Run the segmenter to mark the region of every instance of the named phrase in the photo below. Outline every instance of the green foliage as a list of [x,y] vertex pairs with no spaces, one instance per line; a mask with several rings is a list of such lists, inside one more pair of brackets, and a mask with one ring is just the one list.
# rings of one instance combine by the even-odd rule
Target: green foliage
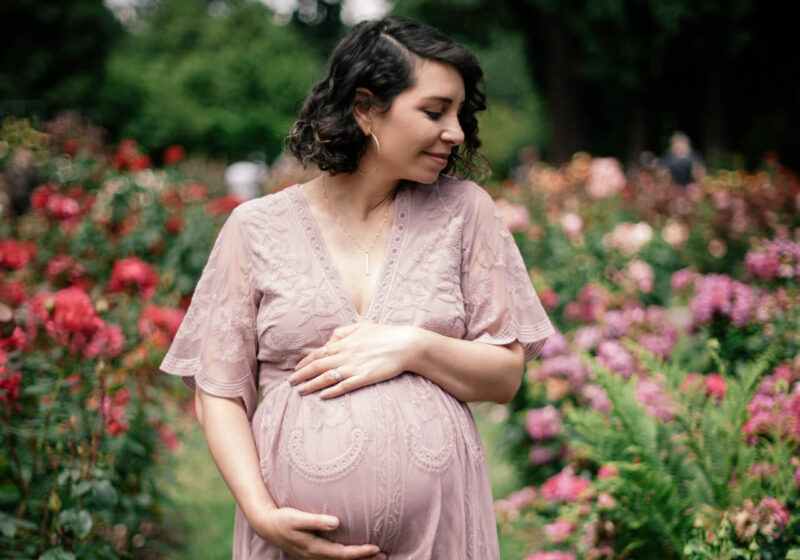
[[40,116],[49,115],[66,108],[94,108],[98,100],[97,94],[103,84],[103,63],[108,51],[120,30],[119,24],[101,0],[76,0],[68,2],[57,0],[16,0],[0,3],[0,34],[3,40],[3,55],[0,59],[0,112],[15,112],[19,105],[25,114],[36,111]]
[[[747,405],[755,394],[759,379],[774,362],[774,352],[770,350],[740,368],[735,377],[727,376],[727,391],[721,401],[707,398],[702,390],[694,390],[686,385],[688,372],[673,363],[664,363],[632,345],[648,371],[662,373],[666,381],[665,391],[672,404],[672,421],[665,422],[646,412],[637,399],[636,378],[626,380],[602,367],[589,356],[597,383],[604,388],[612,404],[611,413],[607,416],[587,409],[569,408],[565,410],[573,443],[579,455],[599,464],[613,464],[619,471],[619,477],[596,482],[598,491],[607,491],[616,497],[617,507],[607,514],[616,526],[616,542],[632,543],[628,548],[645,558],[658,554],[662,547],[672,557],[697,552],[697,543],[692,544],[700,512],[723,511],[747,499],[773,495],[784,501],[791,495],[791,482],[787,480],[775,487],[771,481],[748,476],[750,466],[760,460],[768,459],[779,464],[791,455],[790,443],[776,441],[765,447],[747,446],[741,429],[748,417]],[[768,555],[741,558],[773,558]],[[713,557],[740,558],[734,555]]]
[[212,16],[203,0],[169,0],[161,4],[139,31],[133,31],[108,62],[108,83],[103,95],[104,124],[118,135],[134,137],[151,151],[173,144],[182,144],[192,151],[240,158],[259,150],[272,159],[280,154],[282,142],[301,105],[306,93],[320,73],[322,61],[293,28],[274,25],[271,14],[263,5],[253,2],[229,2],[221,13]]

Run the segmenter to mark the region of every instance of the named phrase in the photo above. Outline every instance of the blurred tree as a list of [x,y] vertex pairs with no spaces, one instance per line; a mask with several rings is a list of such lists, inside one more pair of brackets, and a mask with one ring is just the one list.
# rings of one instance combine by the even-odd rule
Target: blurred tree
[[90,108],[95,106],[103,78],[103,63],[114,40],[121,30],[119,24],[101,0],[75,0],[68,2],[57,0],[15,0],[0,2],[0,36],[2,40],[2,55],[0,59],[0,112],[29,114],[34,112],[47,116],[66,108]]
[[103,94],[104,124],[118,136],[132,136],[149,149],[160,149],[171,144],[181,144],[191,150],[239,159],[254,151],[261,151],[270,159],[281,153],[281,144],[308,90],[321,71],[322,60],[293,27],[275,25],[272,13],[260,3],[244,1],[166,0],[157,4],[151,15],[138,25],[111,58],[108,65],[108,85]]
[[394,10],[431,24],[464,41],[480,41],[499,32],[523,36],[527,57],[526,69],[545,93],[549,124],[548,159],[558,164],[580,149],[635,159],[643,149],[660,150],[674,129],[686,130],[706,153],[743,152],[755,164],[764,148],[776,149],[791,165],[800,166],[800,138],[785,124],[800,116],[800,98],[796,84],[800,63],[793,55],[793,20],[775,10],[774,5],[747,0],[733,0],[723,3],[712,0],[512,0],[497,3],[484,0],[397,0]]

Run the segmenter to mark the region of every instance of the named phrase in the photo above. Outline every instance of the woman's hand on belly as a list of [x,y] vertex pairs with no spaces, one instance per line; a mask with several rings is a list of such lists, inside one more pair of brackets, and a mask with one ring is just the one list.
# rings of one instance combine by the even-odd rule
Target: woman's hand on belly
[[[395,326],[361,322],[335,329],[326,345],[313,351],[297,364],[295,372],[288,378],[292,385],[303,383],[300,387],[301,394],[307,394],[322,390],[321,397],[326,398],[336,397],[353,390],[393,378],[405,371],[409,354],[416,344],[419,328],[408,326]],[[337,379],[337,370],[342,379]]]
[[332,516],[307,513],[291,508],[278,508],[267,511],[256,523],[253,529],[258,535],[285,551],[293,558],[300,560],[353,560],[357,559],[376,560],[386,560],[387,556],[374,545],[345,545],[333,542],[315,533],[334,530],[338,525],[338,520]]

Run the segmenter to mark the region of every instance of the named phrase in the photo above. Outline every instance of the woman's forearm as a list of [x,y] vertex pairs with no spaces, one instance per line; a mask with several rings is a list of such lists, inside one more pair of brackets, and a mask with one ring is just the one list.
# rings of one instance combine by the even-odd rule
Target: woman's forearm
[[515,341],[507,346],[503,346],[451,338],[423,329],[416,329],[416,339],[411,350],[408,354],[408,370],[423,376],[437,384],[457,398],[466,402],[480,401],[509,402],[519,388],[524,368],[524,351],[522,345]]
[[195,399],[198,419],[203,429],[210,452],[222,476],[251,525],[257,526],[256,519],[276,508],[263,480],[251,427],[241,400],[212,396],[198,387]]

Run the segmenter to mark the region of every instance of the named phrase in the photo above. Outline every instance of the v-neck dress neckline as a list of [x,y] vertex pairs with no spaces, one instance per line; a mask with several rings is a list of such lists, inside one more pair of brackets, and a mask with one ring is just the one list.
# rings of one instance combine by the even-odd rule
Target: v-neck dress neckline
[[341,306],[354,322],[367,321],[380,322],[387,297],[394,279],[401,253],[401,248],[409,220],[409,212],[408,185],[400,185],[396,194],[392,226],[384,260],[380,268],[377,285],[364,315],[359,314],[353,297],[347,288],[342,274],[335,264],[316,220],[305,197],[301,191],[298,183],[286,189],[300,223],[307,242],[331,289],[335,294]]

